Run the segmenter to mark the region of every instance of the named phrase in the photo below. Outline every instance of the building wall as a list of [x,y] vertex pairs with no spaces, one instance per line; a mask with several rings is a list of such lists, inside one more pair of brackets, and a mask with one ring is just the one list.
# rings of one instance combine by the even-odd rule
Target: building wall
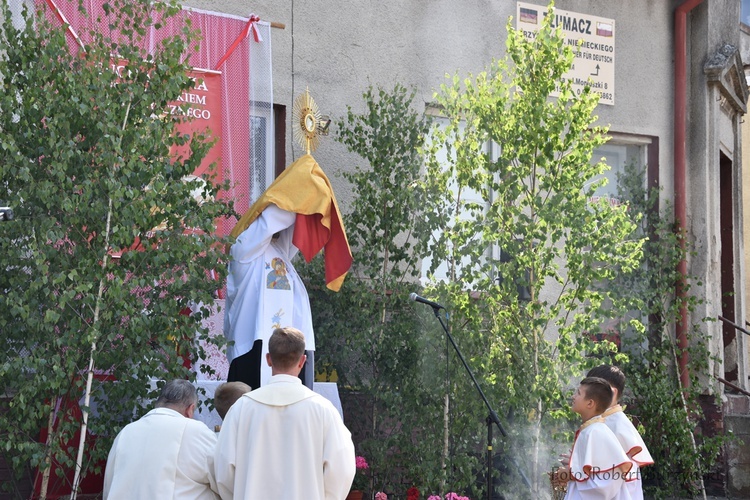
[[[262,19],[286,24],[285,30],[272,30],[275,102],[291,107],[294,98],[308,86],[324,114],[343,117],[349,104],[356,110],[363,110],[361,94],[369,84],[390,88],[396,83],[417,87],[417,104],[422,107],[433,100],[433,94],[445,80],[445,75],[456,73],[463,77],[481,71],[495,58],[504,57],[507,18],[516,14],[516,2],[471,1],[458,8],[456,2],[423,0],[368,2],[305,2],[289,0],[261,0],[249,5],[240,1],[188,0],[187,5],[246,16],[253,12]],[[615,106],[600,105],[597,110],[601,123],[610,125],[613,131],[661,137],[662,144],[671,144],[672,77],[671,72],[671,9],[667,2],[640,0],[625,2],[603,2],[592,0],[561,0],[556,5],[561,9],[614,19],[616,24]],[[328,138],[314,155],[332,179],[344,208],[348,202],[347,191],[336,174],[361,161],[347,152],[344,147]],[[293,144],[287,128],[287,163],[301,154],[300,148]],[[671,164],[669,148],[661,147],[660,165],[664,169]],[[666,170],[661,174],[667,192],[671,192],[671,176]]]
[[[723,252],[731,252],[734,256],[733,272],[734,296],[726,299],[734,302],[734,321],[742,325],[745,319],[744,290],[744,247],[742,237],[741,140],[739,125],[741,112],[724,99],[721,86],[707,81],[705,66],[725,45],[740,46],[739,4],[735,2],[715,2],[707,1],[696,7],[688,22],[688,129],[687,138],[688,231],[696,253],[689,259],[689,273],[697,277],[702,284],[696,291],[705,301],[692,315],[694,322],[706,317],[713,319],[726,314],[721,305],[723,291],[721,280]],[[711,352],[720,358],[718,362],[709,361],[712,377],[702,382],[712,393],[724,392],[716,377],[729,378],[747,388],[747,365],[745,341],[742,333],[727,345],[721,321],[706,323]],[[722,153],[732,164],[732,197],[734,203],[731,222],[734,232],[734,241],[731,247],[722,248],[721,234],[730,224],[726,215],[723,221],[720,206],[722,197],[720,171],[720,157]]]
[[[417,87],[417,107],[424,109],[449,73],[463,76],[483,70],[493,58],[504,57],[508,17],[515,16],[516,3],[475,0],[466,2],[413,0],[303,2],[299,0],[258,0],[250,4],[236,0],[186,0],[186,5],[243,16],[254,13],[262,19],[285,24],[285,29],[272,30],[275,101],[291,110],[294,97],[308,87],[323,112],[336,119],[345,116],[348,104],[356,111],[363,111],[361,94],[369,84],[392,88],[395,83]],[[721,262],[718,161],[719,150],[730,156],[738,173],[740,163],[740,141],[736,118],[716,104],[717,90],[708,86],[703,67],[708,57],[726,43],[739,46],[739,3],[722,0],[705,0],[688,17],[688,230],[696,250],[688,271],[702,280],[703,288],[693,290],[708,301],[694,315],[695,320],[705,317],[716,318],[721,312]],[[633,0],[607,3],[599,0],[558,0],[557,8],[615,20],[615,105],[600,104],[596,111],[600,124],[607,124],[617,134],[658,137],[660,145],[658,156],[662,203],[673,198],[674,44],[674,9],[681,1]],[[328,137],[314,155],[330,177],[345,212],[351,199],[345,181],[338,175],[363,161],[346,151],[344,147]],[[744,325],[744,272],[740,180],[736,175],[735,248],[736,319]],[[714,321],[706,327],[712,341],[712,352],[723,357],[721,325]],[[292,141],[289,123],[285,124],[287,165],[303,152]],[[740,337],[737,360],[741,366],[743,388],[747,383],[744,339]],[[703,380],[708,392],[721,391],[714,378]],[[715,376],[723,375],[723,363],[711,367]]]
[[[694,207],[688,214],[687,229],[697,250],[695,257],[689,260],[689,274],[699,277],[720,276],[719,195],[719,181],[718,168],[710,168],[712,163],[707,152],[711,140],[709,127],[689,127],[686,136],[688,206]],[[708,32],[708,5],[704,3],[693,11],[693,22],[688,23],[688,80],[687,99],[689,103],[687,113],[688,123],[713,121],[716,127],[715,115],[710,115],[710,93],[702,76],[702,65],[709,49]],[[721,281],[714,279],[702,282],[698,293],[707,300],[693,312],[693,321],[701,317],[717,318],[721,313]],[[705,326],[709,331],[709,347],[712,353],[719,353],[722,349],[722,325],[717,322]],[[714,377],[723,376],[723,364],[709,361],[710,369],[713,377],[702,381],[713,392],[720,391]]]

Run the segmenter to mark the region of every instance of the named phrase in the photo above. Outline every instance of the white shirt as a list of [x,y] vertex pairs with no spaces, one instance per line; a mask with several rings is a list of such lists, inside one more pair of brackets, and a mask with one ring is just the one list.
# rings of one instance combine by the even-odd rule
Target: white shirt
[[618,404],[610,408],[601,415],[605,418],[605,423],[613,432],[617,438],[626,454],[627,454],[635,464],[629,473],[626,482],[626,487],[630,494],[632,500],[643,500],[642,480],[640,468],[641,467],[653,464],[653,460],[642,438],[635,427],[627,416],[623,411],[622,407]]
[[216,435],[201,422],[187,418],[176,411],[166,408],[155,408],[138,420],[124,427],[117,436],[110,451],[105,471],[103,495],[104,500],[148,500],[152,499],[167,500],[214,500],[219,497],[210,488],[209,459],[215,449]]
[[626,474],[631,470],[632,463],[622,449],[612,431],[605,425],[602,417],[595,417],[582,425],[576,436],[570,460],[570,467],[571,479],[568,483],[568,487],[565,500],[631,500],[630,494],[625,487]]
[[338,412],[329,401],[305,387],[298,378],[288,375],[274,375],[267,385],[244,395],[231,407],[223,423],[214,457],[213,472],[216,489],[223,499],[343,500],[347,496],[356,471],[354,448],[349,430],[345,426]]

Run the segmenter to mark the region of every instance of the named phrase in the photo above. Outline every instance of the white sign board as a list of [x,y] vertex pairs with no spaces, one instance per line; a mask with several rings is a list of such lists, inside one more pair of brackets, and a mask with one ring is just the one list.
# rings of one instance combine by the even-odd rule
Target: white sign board
[[[573,91],[579,94],[588,81],[592,90],[600,94],[600,104],[614,105],[615,43],[615,20],[556,9],[554,9],[553,27],[560,27],[566,39],[566,43],[572,47],[576,55],[572,69],[564,75],[564,78],[571,80]],[[533,39],[541,26],[543,18],[547,15],[547,7],[523,2],[517,2],[516,28],[528,38]]]

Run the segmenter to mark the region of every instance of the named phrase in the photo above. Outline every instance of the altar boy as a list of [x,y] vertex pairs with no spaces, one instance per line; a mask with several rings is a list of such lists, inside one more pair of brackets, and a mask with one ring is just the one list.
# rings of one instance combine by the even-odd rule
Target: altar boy
[[557,479],[568,479],[566,500],[632,500],[625,486],[625,480],[633,464],[623,450],[615,435],[605,424],[601,414],[609,407],[614,393],[607,381],[597,377],[588,377],[582,380],[573,397],[572,409],[581,416],[582,424],[576,434],[568,466],[557,471]]
[[605,420],[605,424],[613,431],[625,452],[634,464],[626,481],[626,485],[633,500],[643,500],[642,480],[639,468],[653,464],[653,460],[640,434],[624,412],[624,408],[618,403],[624,390],[626,378],[624,374],[618,367],[610,365],[601,365],[590,370],[586,376],[591,377],[600,377],[609,383],[613,391],[613,399],[610,407],[601,415]]

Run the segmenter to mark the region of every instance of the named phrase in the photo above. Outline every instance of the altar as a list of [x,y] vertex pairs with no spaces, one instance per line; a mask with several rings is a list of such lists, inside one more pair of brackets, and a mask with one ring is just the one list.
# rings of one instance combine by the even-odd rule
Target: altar
[[[200,408],[195,413],[193,418],[203,422],[213,431],[217,426],[221,425],[222,421],[215,409],[207,407],[206,399],[213,399],[216,388],[226,381],[199,380],[195,382],[199,392]],[[329,400],[336,408],[343,419],[343,412],[339,395],[337,384],[333,382],[327,382],[321,383],[315,382],[313,387],[314,391]]]
[[[212,430],[218,425],[221,425],[221,419],[216,411],[205,402],[213,399],[216,390],[222,383],[226,382],[229,366],[224,350],[218,348],[212,344],[201,342],[202,346],[208,357],[195,366],[196,376],[195,384],[198,389],[200,402],[199,407],[195,413],[194,418],[203,422]],[[208,328],[210,337],[223,335],[225,299],[217,299],[213,308],[213,314],[203,320],[203,326]],[[335,406],[343,420],[343,413],[338,388],[336,382],[314,382],[313,390],[327,399]],[[214,373],[209,375],[200,370],[202,366],[209,366]]]

